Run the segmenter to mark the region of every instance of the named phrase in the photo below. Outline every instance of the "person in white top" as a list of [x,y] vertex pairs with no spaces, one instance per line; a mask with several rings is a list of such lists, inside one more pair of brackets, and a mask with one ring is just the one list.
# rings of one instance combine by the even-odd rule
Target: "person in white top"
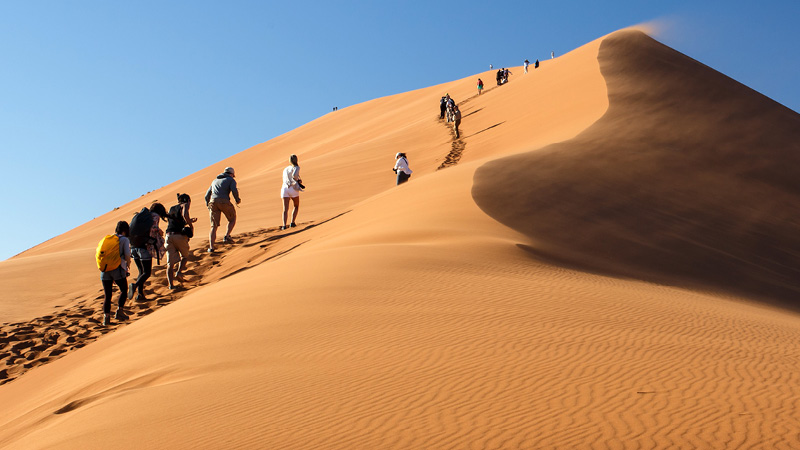
[[[283,171],[283,182],[281,190],[281,195],[283,202],[283,208],[282,225],[279,229],[284,230],[290,227],[296,227],[296,219],[299,208],[299,194],[304,188],[299,173],[300,169],[298,163],[298,159],[296,155],[292,154],[290,158],[291,165],[287,166]],[[288,209],[290,200],[293,202],[294,206],[291,223],[287,226]]]
[[412,173],[411,169],[409,167],[407,158],[405,153],[399,151],[396,155],[396,163],[393,170],[397,174],[397,178],[396,185],[402,184],[407,181],[410,177]]

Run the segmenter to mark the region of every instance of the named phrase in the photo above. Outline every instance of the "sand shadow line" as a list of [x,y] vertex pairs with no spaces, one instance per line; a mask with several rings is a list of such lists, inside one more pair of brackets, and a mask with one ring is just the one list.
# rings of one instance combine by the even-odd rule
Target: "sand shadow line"
[[485,108],[480,108],[467,114],[462,116],[462,119],[468,117],[481,111]]
[[498,126],[499,126],[506,122],[504,121],[491,126],[490,126],[471,135],[468,137],[471,137],[481,133],[489,130]]

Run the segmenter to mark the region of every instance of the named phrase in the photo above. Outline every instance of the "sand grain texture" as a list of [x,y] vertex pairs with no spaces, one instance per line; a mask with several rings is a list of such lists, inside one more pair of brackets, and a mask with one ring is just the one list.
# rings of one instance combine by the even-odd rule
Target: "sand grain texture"
[[[744,270],[735,264],[723,265],[725,276],[750,277],[728,290],[712,270],[675,271],[638,246],[608,255],[606,246],[590,244],[608,233],[615,244],[627,236],[659,256],[671,243],[657,229],[694,236],[698,228],[719,226],[696,211],[711,209],[714,196],[678,195],[711,181],[744,192],[744,201],[713,214],[754,227],[766,221],[788,235],[770,236],[781,247],[798,231],[759,209],[767,197],[794,198],[789,176],[794,139],[796,115],[677,53],[638,32],[626,30],[588,44],[523,75],[517,69],[508,84],[473,97],[475,77],[376,100],[340,110],[154,192],[0,265],[0,283],[8,283],[31,258],[72,258],[73,274],[88,285],[62,301],[44,286],[27,290],[25,305],[14,310],[12,322],[29,323],[72,307],[87,313],[100,286],[91,259],[93,244],[118,220],[152,200],[186,191],[198,200],[213,177],[224,165],[236,166],[243,197],[237,244],[193,261],[194,280],[181,297],[53,361],[30,370],[0,388],[0,448],[185,448],[362,449],[661,448],[798,448],[800,316],[771,302],[776,295],[734,296],[731,291],[753,293],[755,286],[793,288],[780,270]],[[731,144],[729,125],[748,136],[765,117],[780,121],[771,148],[748,178],[772,189],[765,198],[743,180],[739,170],[755,167],[750,159],[737,169],[716,169],[718,151],[734,164],[749,153]],[[289,232],[277,231],[279,173],[290,153],[297,153],[309,189],[301,196],[301,226]],[[630,194],[630,167],[649,176],[652,197],[682,205],[686,210],[665,209],[690,222],[686,227],[662,223],[637,204],[613,209],[622,193]],[[676,108],[719,109],[719,97],[731,100],[728,117],[707,123],[700,112],[671,128],[661,124]],[[438,98],[447,91],[462,105],[461,143],[438,118]],[[733,260],[769,256],[746,242],[750,234],[711,229],[703,238],[731,239]],[[674,70],[691,94],[693,83],[711,83],[723,90],[720,96],[682,98],[666,81]],[[390,170],[395,151],[407,151],[414,174],[409,183],[395,188]],[[672,153],[673,173],[645,167],[664,167],[664,127],[671,129],[669,145],[697,150]],[[201,218],[193,247],[198,248],[208,227],[196,200],[192,212]],[[693,247],[678,247],[690,259],[707,257]],[[759,114],[730,110],[739,105],[760,105]],[[627,161],[630,147],[654,149]],[[586,176],[592,163],[604,178]]]

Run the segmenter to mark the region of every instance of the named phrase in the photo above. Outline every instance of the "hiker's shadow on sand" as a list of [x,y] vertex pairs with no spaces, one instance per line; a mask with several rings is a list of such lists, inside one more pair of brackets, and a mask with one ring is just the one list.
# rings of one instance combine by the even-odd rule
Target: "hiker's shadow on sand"
[[505,121],[492,125],[469,136],[467,137],[471,137],[489,130],[498,126],[499,126],[506,122]]
[[[259,246],[264,247],[266,243],[272,242],[292,236],[294,236],[305,231],[309,230],[338,218],[352,211],[346,211],[323,221],[295,228],[294,230],[275,235],[271,235],[259,240],[253,240],[242,245],[242,247],[247,247]],[[263,229],[251,234],[261,234],[267,232],[281,231],[277,227],[275,228]]]
[[467,114],[462,116],[462,119],[468,117],[481,111],[482,111],[483,108],[480,108]]

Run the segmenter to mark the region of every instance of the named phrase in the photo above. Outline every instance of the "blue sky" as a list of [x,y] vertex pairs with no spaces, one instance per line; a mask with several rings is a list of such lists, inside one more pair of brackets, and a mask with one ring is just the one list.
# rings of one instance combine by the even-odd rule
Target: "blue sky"
[[795,110],[800,112],[800,26],[800,1],[563,1],[306,1],[147,1],[125,2],[62,0],[0,1],[0,158],[5,178],[7,214],[0,227],[0,260],[5,259],[117,207],[240,151],[284,133],[329,112],[333,106],[344,107],[364,101],[458,79],[497,66],[520,66],[522,61],[562,54],[615,30],[658,19],[668,25],[657,39]]

